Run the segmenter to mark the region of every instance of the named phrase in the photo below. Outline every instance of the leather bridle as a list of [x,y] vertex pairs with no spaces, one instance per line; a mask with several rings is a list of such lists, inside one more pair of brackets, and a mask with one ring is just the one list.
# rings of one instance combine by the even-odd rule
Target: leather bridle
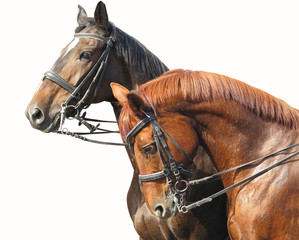
[[[189,169],[184,169],[182,164],[177,165],[173,157],[170,152],[168,145],[164,137],[164,135],[179,149],[190,162],[192,164],[192,159],[158,123],[153,112],[150,111],[145,114],[147,116],[142,120],[127,134],[126,139],[126,143],[128,144],[132,154],[134,154],[133,143],[133,137],[141,131],[146,125],[150,123],[152,127],[153,134],[158,152],[163,165],[164,170],[155,173],[143,175],[139,175],[139,183],[154,181],[165,178],[168,184],[170,189],[174,196],[179,209],[184,202],[185,192],[189,183],[186,180],[182,179],[181,175],[185,176],[188,179],[192,177],[192,171]],[[175,184],[172,183],[171,176],[174,176],[176,180]],[[165,156],[168,160],[166,162]]]
[[[112,30],[110,36],[106,38],[100,35],[91,33],[78,33],[74,34],[74,38],[89,38],[98,40],[104,42],[106,45],[105,49],[97,61],[89,71],[77,87],[73,86],[58,74],[53,71],[48,71],[44,74],[43,81],[47,79],[55,83],[70,93],[70,95],[65,102],[61,103],[61,110],[58,116],[60,119],[60,124],[58,133],[69,135],[85,141],[89,141],[95,143],[112,145],[121,146],[125,145],[121,143],[106,142],[89,139],[82,136],[87,134],[114,133],[119,132],[99,128],[100,124],[94,125],[88,122],[91,121],[96,122],[100,122],[117,123],[114,121],[106,121],[94,119],[89,119],[85,117],[86,112],[81,114],[82,109],[86,109],[91,105],[95,98],[97,94],[101,84],[105,71],[110,51],[114,44],[116,40],[116,27],[111,22],[111,28]],[[63,127],[65,119],[75,119],[79,121],[79,125],[83,124],[89,129],[90,133],[77,133],[71,132],[67,129]],[[72,118],[68,118],[66,115],[67,108],[68,109],[75,111],[75,116]],[[90,82],[83,96],[80,96],[80,92],[82,88],[87,86],[88,82]],[[70,102],[75,99],[78,102],[74,105],[70,105]],[[87,98],[90,98],[89,102],[87,104]],[[100,130],[100,132],[96,132],[96,130]]]
[[[74,38],[90,38],[102,41],[107,45],[104,51],[97,61],[84,78],[81,82],[76,88],[74,87],[64,79],[56,73],[52,71],[47,71],[44,75],[43,79],[48,79],[57,84],[64,89],[71,93],[67,100],[63,103],[63,107],[67,108],[71,100],[76,99],[80,99],[74,107],[76,110],[81,111],[83,107],[86,108],[90,106],[94,99],[96,95],[102,80],[106,67],[107,62],[111,48],[112,48],[115,41],[115,28],[112,32],[111,36],[107,39],[101,35],[89,33],[78,33],[74,34]],[[90,81],[93,74],[94,76],[87,89],[83,97],[80,97],[79,91],[86,85],[88,81]],[[86,100],[90,95],[93,88],[93,92],[92,97],[87,106],[86,104]]]
[[[274,168],[281,165],[295,156],[299,155],[299,151],[295,151],[290,153],[283,153],[286,151],[293,148],[299,147],[299,143],[290,146],[258,159],[253,160],[246,163],[200,179],[192,180],[182,180],[180,174],[185,175],[189,179],[191,178],[192,174],[191,170],[185,170],[181,165],[177,165],[169,150],[168,146],[163,136],[163,132],[167,136],[180,151],[185,155],[187,159],[193,163],[192,159],[158,123],[153,112],[151,111],[146,113],[146,117],[137,124],[126,136],[126,141],[129,146],[132,153],[134,154],[133,143],[132,138],[136,136],[149,122],[152,126],[152,130],[159,154],[164,167],[163,171],[145,175],[139,175],[139,179],[140,183],[158,180],[162,178],[166,178],[169,186],[173,194],[179,212],[186,213],[190,210],[212,201],[215,198],[227,193],[229,191],[260,176]],[[220,176],[231,171],[243,168],[252,164],[260,162],[281,154],[288,154],[288,156],[284,158],[264,169],[243,180],[232,185],[196,202],[185,205],[185,193],[189,186],[205,184],[220,178]],[[176,181],[174,187],[173,185],[170,176],[175,175]],[[163,152],[164,152],[168,160],[168,164],[164,159]],[[178,184],[183,182],[183,188]]]

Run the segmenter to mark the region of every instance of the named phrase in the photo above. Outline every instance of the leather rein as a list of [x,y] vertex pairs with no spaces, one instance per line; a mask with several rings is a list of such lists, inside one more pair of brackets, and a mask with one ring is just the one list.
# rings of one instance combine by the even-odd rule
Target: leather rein
[[[291,153],[286,157],[266,168],[239,182],[232,185],[196,202],[185,205],[184,193],[185,193],[189,186],[204,184],[220,178],[220,176],[231,171],[243,168],[252,164],[263,161],[282,153],[290,149],[298,147],[299,143],[290,146],[280,150],[261,158],[259,158],[241,165],[219,172],[210,176],[194,180],[187,181],[180,178],[179,174],[185,175],[189,179],[191,178],[192,174],[191,170],[187,170],[183,169],[182,165],[176,165],[175,161],[171,154],[167,144],[163,136],[163,132],[171,142],[185,155],[187,159],[193,163],[192,159],[190,157],[158,123],[153,113],[154,112],[147,112],[145,118],[138,123],[128,134],[126,138],[126,141],[134,155],[132,138],[138,134],[149,122],[152,125],[153,133],[160,157],[164,167],[164,170],[159,172],[146,175],[139,175],[139,179],[140,183],[144,182],[155,181],[162,178],[166,178],[169,186],[174,195],[174,199],[177,204],[178,212],[186,213],[190,210],[212,201],[213,199],[222,195],[235,188],[256,178],[296,156],[299,155],[299,151],[295,151]],[[177,181],[173,186],[169,175],[174,175]],[[162,153],[162,148],[169,162],[167,164]],[[179,183],[183,182],[184,187],[179,187]]]
[[[74,38],[90,38],[98,40],[104,42],[106,46],[105,50],[91,69],[81,82],[76,88],[74,87],[68,82],[58,74],[52,71],[47,71],[44,75],[43,80],[48,79],[55,83],[70,93],[70,95],[66,101],[61,104],[61,109],[60,113],[57,117],[60,121],[60,125],[59,129],[57,133],[72,136],[82,140],[100,144],[120,146],[126,145],[122,143],[106,142],[89,139],[82,135],[93,134],[118,133],[118,131],[113,131],[105,129],[99,128],[100,123],[104,122],[107,123],[116,123],[116,121],[109,121],[86,118],[86,112],[81,114],[82,109],[87,109],[91,105],[97,94],[101,84],[105,71],[110,51],[114,44],[116,40],[115,35],[116,30],[114,25],[111,24],[112,28],[112,32],[110,36],[106,38],[100,35],[91,33],[78,33],[74,34]],[[79,121],[79,125],[85,125],[89,130],[89,132],[71,132],[66,128],[63,127],[65,120],[66,119],[72,120],[75,119]],[[77,112],[74,117],[67,117],[66,114],[67,109],[72,109]],[[79,91],[89,82],[87,81],[91,81],[86,91],[81,98]],[[76,105],[68,105],[74,99],[78,100]],[[91,124],[90,122],[96,122],[99,124],[95,125]],[[91,98],[88,103],[86,103],[87,99],[91,96]]]

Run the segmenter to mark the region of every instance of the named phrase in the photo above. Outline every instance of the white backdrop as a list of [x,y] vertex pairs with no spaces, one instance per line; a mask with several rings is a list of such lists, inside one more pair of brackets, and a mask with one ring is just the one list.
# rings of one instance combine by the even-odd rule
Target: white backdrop
[[[123,147],[101,146],[84,142],[68,137],[55,134],[45,134],[32,129],[24,114],[25,109],[31,98],[44,72],[50,69],[62,49],[72,38],[76,26],[77,4],[81,4],[92,17],[98,0],[31,1],[24,1],[6,1],[1,10],[1,115],[0,206],[0,239],[61,240],[74,239],[137,239],[126,205],[126,195],[132,175],[132,169]],[[160,0],[143,1],[131,0],[124,1],[106,0],[109,18],[115,25],[136,38],[160,58],[170,69],[177,68],[210,71],[226,75],[248,83],[284,100],[298,109],[299,19],[297,0],[266,1],[254,0],[249,1],[231,0],[208,1],[198,0],[194,1]],[[95,106],[92,111],[106,119],[114,119],[112,109],[107,102]],[[117,135],[112,140],[121,141]]]

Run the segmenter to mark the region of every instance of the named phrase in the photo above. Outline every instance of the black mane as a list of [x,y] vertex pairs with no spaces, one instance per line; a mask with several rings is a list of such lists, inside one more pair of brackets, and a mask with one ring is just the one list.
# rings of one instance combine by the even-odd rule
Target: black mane
[[143,45],[137,40],[126,33],[120,29],[116,28],[116,42],[115,46],[118,57],[122,58],[126,64],[132,66],[136,71],[143,72],[152,79],[157,77],[169,70],[166,65],[162,62],[151,52]]

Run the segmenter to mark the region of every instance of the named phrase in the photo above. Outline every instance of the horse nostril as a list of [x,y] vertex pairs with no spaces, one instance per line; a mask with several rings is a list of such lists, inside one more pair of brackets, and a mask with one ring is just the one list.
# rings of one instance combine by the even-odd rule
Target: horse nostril
[[33,120],[35,124],[39,125],[43,123],[44,119],[44,115],[42,111],[43,110],[38,109],[40,108],[35,108],[32,114],[32,120]]
[[159,205],[157,207],[156,205],[155,212],[157,217],[163,218],[165,215],[165,211],[163,207],[164,206]]

